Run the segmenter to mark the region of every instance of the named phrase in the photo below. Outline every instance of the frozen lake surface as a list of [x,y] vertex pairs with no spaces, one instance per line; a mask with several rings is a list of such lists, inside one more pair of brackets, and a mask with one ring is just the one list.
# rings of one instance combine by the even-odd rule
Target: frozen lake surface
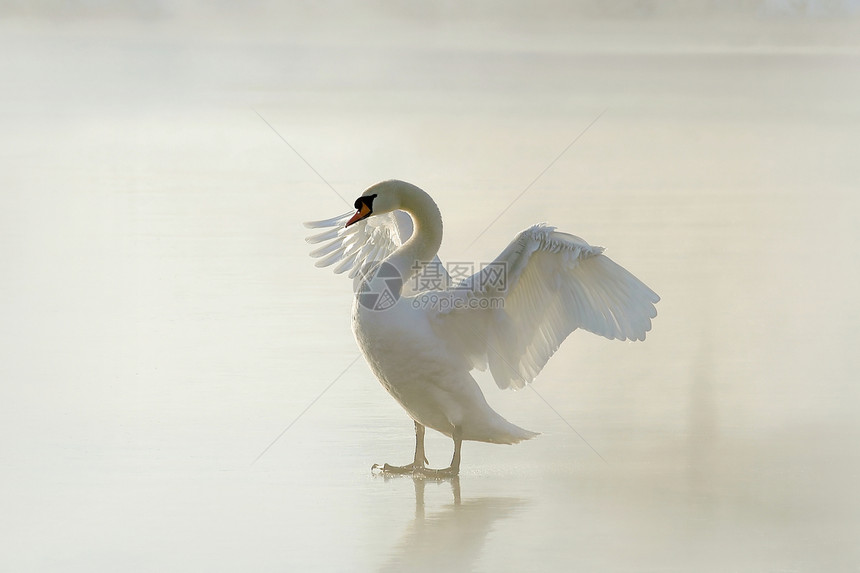
[[[2,342],[0,349],[0,569],[11,571],[529,571],[846,571],[860,568],[860,421],[860,303],[860,161],[860,29],[852,21],[608,22],[539,21],[447,22],[370,17],[339,21],[208,15],[194,18],[32,20],[12,17],[0,22],[0,195]],[[301,222],[342,213],[368,184],[394,177],[414,182],[435,196],[446,223],[441,259],[479,263],[493,259],[520,229],[543,220],[600,246],[662,296],[653,330],[644,344],[617,343],[576,331],[528,391],[500,392],[487,374],[478,376],[489,402],[510,421],[543,435],[514,447],[465,443],[461,477],[442,481],[372,476],[373,462],[407,463],[413,452],[412,424],[359,359],[349,326],[352,287],[347,279],[313,267]],[[430,465],[447,465],[451,443],[428,431]],[[601,116],[470,248],[466,248],[596,117]],[[259,116],[263,116],[335,189],[330,189]]]

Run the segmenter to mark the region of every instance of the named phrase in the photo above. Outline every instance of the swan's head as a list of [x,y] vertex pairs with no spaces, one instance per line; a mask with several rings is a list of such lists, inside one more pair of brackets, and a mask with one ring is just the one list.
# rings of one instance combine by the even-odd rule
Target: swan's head
[[400,181],[392,180],[378,183],[368,188],[361,196],[357,198],[354,204],[356,212],[347,222],[346,227],[374,215],[382,214],[394,211],[400,208],[400,196],[401,188],[405,185],[410,185]]

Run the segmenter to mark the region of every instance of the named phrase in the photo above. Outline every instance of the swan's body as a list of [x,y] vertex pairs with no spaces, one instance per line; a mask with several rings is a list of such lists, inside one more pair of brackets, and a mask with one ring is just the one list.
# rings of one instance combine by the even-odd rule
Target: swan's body
[[413,308],[409,298],[403,297],[391,308],[381,311],[369,309],[356,302],[353,309],[353,331],[360,347],[371,368],[384,387],[400,404],[416,422],[452,437],[459,427],[461,439],[486,442],[511,444],[538,435],[511,424],[489,407],[480,388],[469,372],[432,328],[430,315],[422,309]]
[[656,293],[583,240],[540,224],[521,232],[494,262],[463,282],[453,285],[436,257],[442,238],[442,219],[436,204],[422,189],[401,181],[386,181],[370,187],[356,202],[356,212],[306,226],[330,229],[307,240],[324,245],[311,253],[320,259],[318,267],[338,263],[335,272],[349,271],[358,288],[352,314],[353,331],[365,358],[380,382],[416,422],[416,450],[413,463],[403,467],[383,466],[386,471],[425,471],[423,441],[425,425],[455,439],[453,464],[441,472],[458,473],[461,440],[512,444],[538,435],[508,422],[490,407],[469,371],[488,367],[500,388],[521,388],[532,381],[568,334],[579,327],[612,339],[643,340],[656,314]]

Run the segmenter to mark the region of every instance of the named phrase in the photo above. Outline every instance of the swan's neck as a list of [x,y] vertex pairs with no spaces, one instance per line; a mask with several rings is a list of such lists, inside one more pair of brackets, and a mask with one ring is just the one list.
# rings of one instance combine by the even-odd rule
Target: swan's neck
[[419,188],[410,184],[405,184],[399,189],[400,201],[400,209],[407,212],[413,220],[414,230],[412,235],[407,241],[388,257],[387,262],[396,267],[405,283],[413,276],[417,268],[423,263],[429,263],[436,256],[442,241],[443,228],[441,214],[436,204],[428,194]]

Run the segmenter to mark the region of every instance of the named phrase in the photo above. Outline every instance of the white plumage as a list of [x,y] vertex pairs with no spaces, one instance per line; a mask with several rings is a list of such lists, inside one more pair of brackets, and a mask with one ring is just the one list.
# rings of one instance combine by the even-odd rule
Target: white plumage
[[[500,388],[521,388],[533,381],[565,338],[578,327],[613,340],[644,340],[655,314],[659,296],[637,278],[582,239],[539,223],[518,234],[495,260],[470,277],[454,284],[436,256],[442,237],[442,220],[437,206],[426,192],[411,184],[394,180],[370,186],[356,202],[357,212],[305,225],[325,231],[308,238],[308,243],[322,243],[310,254],[318,259],[316,266],[332,266],[337,273],[349,272],[359,293],[353,308],[353,331],[368,363],[380,381],[416,422],[416,450],[412,465],[382,467],[384,471],[457,474],[462,439],[511,444],[537,435],[512,424],[490,408],[469,370],[488,368]],[[426,470],[423,443],[425,425],[454,438],[455,451],[451,466],[443,470]],[[390,298],[362,298],[362,293],[383,293],[387,290]],[[390,278],[399,276],[403,288]],[[375,306],[366,301],[388,301]]]

